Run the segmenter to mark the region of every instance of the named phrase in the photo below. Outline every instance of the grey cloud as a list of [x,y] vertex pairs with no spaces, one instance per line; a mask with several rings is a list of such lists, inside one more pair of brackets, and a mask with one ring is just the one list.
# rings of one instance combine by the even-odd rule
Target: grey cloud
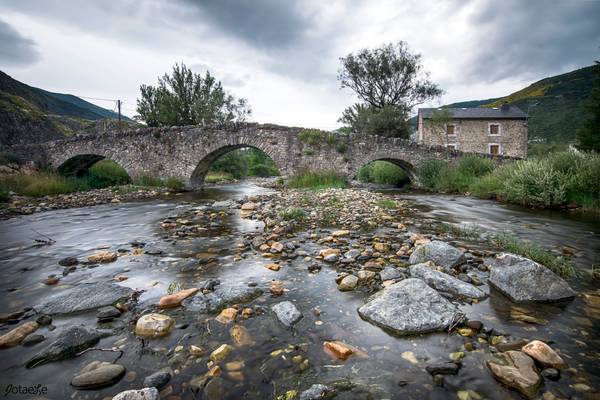
[[564,71],[573,67],[589,65],[598,58],[600,42],[600,1],[587,1],[503,0],[501,1],[487,1],[471,18],[472,30],[480,43],[470,61],[468,71],[471,78],[492,82],[518,75],[525,78],[532,78]]
[[233,36],[253,46],[260,48],[283,48],[291,46],[301,40],[304,34],[311,25],[309,13],[296,7],[293,3],[277,0],[262,0],[258,1],[246,0],[181,0],[196,10],[200,15],[204,16],[204,22],[215,26],[225,33]]
[[33,41],[23,36],[7,23],[0,19],[0,64],[5,65],[15,65],[24,66],[29,65],[35,62],[39,59],[39,54]]

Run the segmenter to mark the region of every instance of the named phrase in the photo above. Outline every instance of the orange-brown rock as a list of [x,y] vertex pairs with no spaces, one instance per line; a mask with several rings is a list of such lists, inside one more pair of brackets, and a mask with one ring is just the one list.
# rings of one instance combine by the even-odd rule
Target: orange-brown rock
[[18,345],[25,337],[33,332],[39,328],[39,323],[30,321],[23,324],[13,329],[4,335],[0,336],[0,348],[8,347],[12,347]]
[[272,263],[270,264],[266,264],[264,267],[273,271],[279,271],[280,267],[280,265],[278,264]]
[[355,347],[340,341],[325,341],[323,346],[326,353],[333,357],[338,359],[344,361],[350,357],[350,356],[355,355],[363,357],[368,356],[364,352],[360,350]]
[[92,255],[88,256],[88,261],[89,261],[93,263],[108,263],[113,262],[117,260],[118,256],[116,252],[101,251]]
[[537,361],[541,364],[547,367],[555,368],[560,369],[566,369],[567,365],[560,355],[544,342],[537,340],[535,340],[522,347],[522,351]]
[[284,294],[284,289],[281,281],[273,281],[271,284],[270,288],[270,292],[275,296],[280,296]]
[[238,347],[254,345],[254,342],[248,331],[244,326],[240,325],[234,325],[230,330],[230,334],[234,345]]
[[215,316],[215,320],[223,324],[228,324],[234,321],[237,315],[238,311],[237,309],[230,307],[231,308],[226,308],[223,310],[221,312],[216,318]]
[[182,301],[188,297],[193,295],[198,292],[199,288],[192,288],[183,290],[161,298],[158,304],[159,308],[172,308],[180,306]]

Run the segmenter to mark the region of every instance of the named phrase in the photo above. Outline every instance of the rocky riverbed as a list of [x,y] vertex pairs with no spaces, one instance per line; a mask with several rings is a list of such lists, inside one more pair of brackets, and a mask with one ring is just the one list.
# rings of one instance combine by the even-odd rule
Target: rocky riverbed
[[[600,294],[596,288],[564,280],[536,262],[486,247],[481,240],[466,242],[437,234],[412,200],[399,195],[375,193],[360,189],[271,192],[254,188],[249,190],[207,191],[194,198],[184,195],[177,201],[103,205],[87,209],[55,211],[0,224],[0,238],[6,239],[2,262],[6,275],[0,343],[7,368],[2,384],[44,385],[47,398],[181,399],[190,398],[364,399],[403,398],[597,398],[598,384],[598,321],[600,317]],[[32,248],[25,243],[26,227],[53,236],[54,244]]]

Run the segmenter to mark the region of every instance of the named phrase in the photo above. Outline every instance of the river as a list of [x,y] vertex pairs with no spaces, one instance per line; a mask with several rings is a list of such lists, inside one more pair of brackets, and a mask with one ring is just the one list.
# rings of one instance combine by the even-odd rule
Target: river
[[[118,284],[142,291],[136,311],[151,309],[174,281],[186,288],[212,277],[224,282],[255,283],[267,292],[274,273],[263,267],[265,260],[252,251],[236,262],[237,248],[246,233],[262,229],[261,222],[241,218],[236,211],[198,237],[177,241],[171,240],[159,226],[161,220],[193,207],[211,204],[215,200],[238,199],[251,194],[267,194],[269,190],[248,183],[232,186],[226,185],[197,192],[147,201],[44,212],[0,222],[1,313],[9,313],[36,305],[43,299],[68,288],[87,282],[110,281],[119,273],[128,277]],[[309,274],[303,257],[297,257],[276,275],[286,286],[285,299],[297,304],[305,317],[291,329],[284,328],[269,312],[269,306],[283,299],[264,295],[253,302],[256,316],[243,321],[254,344],[235,349],[226,361],[243,361],[242,374],[228,374],[224,367],[214,394],[226,399],[265,399],[284,394],[290,388],[303,390],[313,384],[345,379],[353,383],[353,389],[340,394],[337,398],[454,399],[458,390],[472,390],[485,399],[520,398],[519,394],[497,383],[485,366],[485,351],[469,351],[457,376],[445,376],[443,386],[436,385],[423,367],[429,362],[448,360],[448,354],[462,350],[464,337],[440,333],[404,338],[395,337],[362,320],[355,311],[368,297],[364,292],[338,292],[335,282],[336,270],[325,267],[317,274]],[[175,371],[165,398],[197,398],[185,387],[190,380],[205,373],[208,353],[223,343],[231,343],[230,326],[218,323],[212,318],[176,309],[168,312],[179,324],[167,338],[140,341],[133,333],[130,311],[112,323],[97,325],[95,312],[53,317],[52,328],[42,327],[36,333],[47,337],[46,341],[30,347],[19,346],[0,350],[2,397],[8,385],[45,386],[48,399],[104,399],[124,390],[143,387],[143,378],[165,367]],[[598,280],[592,279],[591,264],[600,262],[600,220],[585,215],[531,210],[457,196],[402,194],[414,210],[413,218],[425,233],[439,222],[475,224],[486,230],[508,231],[559,252],[566,246],[574,251],[579,276],[569,282],[574,289],[598,299]],[[572,387],[576,381],[600,390],[600,317],[596,303],[581,295],[564,305],[519,306],[518,310],[548,322],[544,324],[527,324],[510,318],[516,306],[496,292],[485,301],[461,308],[469,318],[478,319],[498,332],[520,337],[546,340],[563,355],[571,368],[557,381],[546,381],[541,392],[552,390],[577,399],[584,396]],[[66,327],[78,323],[112,332],[95,347],[106,349],[120,345],[124,354],[116,361],[127,369],[127,376],[111,387],[80,392],[69,385],[74,375],[93,360],[114,361],[120,353],[91,351],[78,357],[26,369],[23,364],[51,341]],[[128,248],[134,239],[162,249],[162,255],[121,256],[118,261],[95,268],[79,268],[64,277],[57,260],[70,256],[82,258],[102,248]],[[341,340],[363,350],[367,355],[341,362],[324,353],[322,345],[325,340]],[[190,255],[203,252],[214,254],[217,260],[199,269],[186,270]],[[206,350],[206,355],[189,365],[175,347],[196,345]],[[31,246],[42,233],[56,241],[50,246]],[[299,355],[310,364],[308,370],[300,371],[293,357]],[[50,275],[61,276],[59,284],[50,286],[41,283]],[[457,243],[485,248],[482,243]],[[311,252],[311,241],[305,241],[305,250]],[[29,398],[10,394],[6,398]]]

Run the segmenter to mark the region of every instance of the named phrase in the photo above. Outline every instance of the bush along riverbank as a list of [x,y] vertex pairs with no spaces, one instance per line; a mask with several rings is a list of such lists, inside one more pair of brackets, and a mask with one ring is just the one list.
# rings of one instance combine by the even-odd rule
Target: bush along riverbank
[[600,155],[571,151],[564,151],[519,161],[496,167],[491,160],[473,155],[463,156],[454,167],[440,160],[427,161],[416,170],[422,186],[426,189],[444,193],[469,193],[477,197],[495,199],[504,202],[540,208],[581,208],[587,211],[600,212]]

